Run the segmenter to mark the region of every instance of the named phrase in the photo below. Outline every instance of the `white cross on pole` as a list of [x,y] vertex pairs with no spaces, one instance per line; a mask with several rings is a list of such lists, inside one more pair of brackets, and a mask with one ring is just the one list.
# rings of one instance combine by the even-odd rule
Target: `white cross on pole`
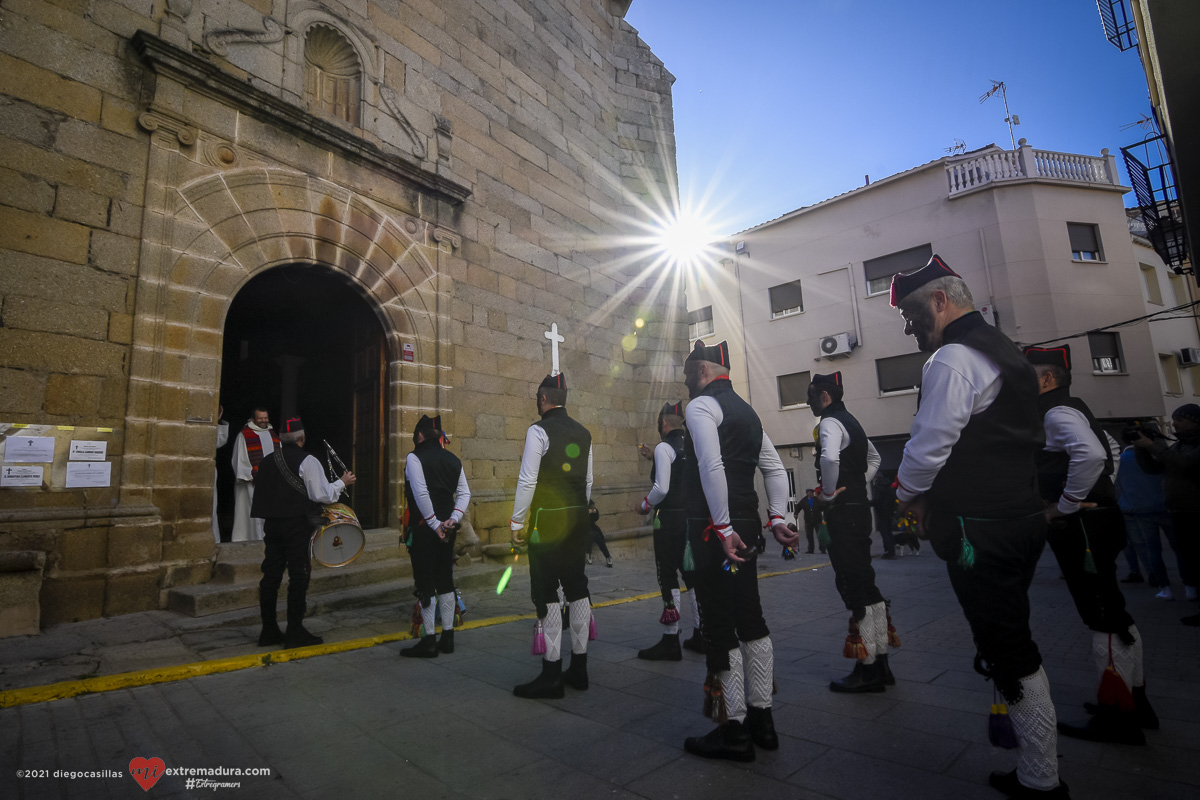
[[551,330],[544,333],[544,337],[550,340],[552,347],[552,366],[551,375],[555,376],[560,373],[559,364],[559,354],[558,347],[559,343],[565,342],[565,338],[558,333],[557,323],[552,323]]

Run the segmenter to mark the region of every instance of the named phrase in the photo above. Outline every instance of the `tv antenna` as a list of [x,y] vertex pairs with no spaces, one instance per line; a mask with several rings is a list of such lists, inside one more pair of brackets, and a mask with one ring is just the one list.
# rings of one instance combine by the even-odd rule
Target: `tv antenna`
[[1120,131],[1129,130],[1135,127],[1139,127],[1143,130],[1148,131],[1153,131],[1156,127],[1154,119],[1144,113],[1142,113],[1139,119],[1133,122],[1120,126]]
[[965,153],[966,149],[966,145],[965,141],[956,137],[953,146],[944,148],[944,152],[951,154],[958,154]]
[[991,79],[992,87],[978,99],[981,104],[998,93],[1002,98],[1004,105],[1006,114],[1005,121],[1008,125],[1013,149],[1015,151],[1017,147],[1013,130],[1013,126],[1020,124],[1019,117],[1015,114],[1010,113],[1006,97],[1006,86],[1004,82]]

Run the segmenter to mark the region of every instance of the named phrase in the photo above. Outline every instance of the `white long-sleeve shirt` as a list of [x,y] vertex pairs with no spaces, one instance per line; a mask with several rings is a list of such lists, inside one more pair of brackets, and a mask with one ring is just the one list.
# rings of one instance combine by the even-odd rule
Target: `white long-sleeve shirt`
[[311,501],[322,504],[327,504],[337,502],[345,485],[340,478],[330,483],[326,478],[324,469],[318,460],[312,455],[308,455],[302,462],[299,471],[299,475],[305,486],[308,497]]
[[654,482],[651,490],[644,500],[646,510],[657,506],[665,497],[669,489],[672,476],[672,467],[676,459],[676,450],[666,442],[660,442],[654,449]]
[[[701,483],[713,525],[725,539],[731,534],[728,488],[720,446],[718,428],[723,420],[723,413],[716,399],[706,395],[690,400],[686,410],[686,426],[695,450]],[[763,475],[770,523],[784,520],[789,487],[785,468],[768,436],[764,431],[759,456],[758,467]]]
[[[840,472],[840,453],[851,444],[850,434],[839,420],[831,417],[825,417],[820,420],[818,427],[821,455],[822,498],[829,503],[834,499]],[[869,439],[867,445],[867,468],[864,481],[869,485],[881,464],[881,457]]]
[[1101,475],[1107,460],[1105,450],[1094,434],[1084,414],[1077,409],[1066,406],[1056,406],[1045,413],[1044,422],[1046,440],[1045,451],[1064,452],[1069,456],[1067,479],[1056,507],[1064,514],[1072,514],[1079,510],[1080,503],[1091,490]]
[[[537,483],[541,460],[549,448],[549,436],[541,426],[535,424],[530,426],[527,433],[516,490],[513,513],[510,524],[511,531],[519,531],[524,528]],[[586,478],[586,497],[590,501],[593,482],[593,462],[592,449],[589,445]]]
[[923,367],[921,404],[915,417],[898,474],[897,499],[906,502],[929,490],[971,417],[986,410],[996,400],[1002,385],[1002,377],[998,366],[983,354],[965,345],[954,343],[939,348]]
[[429,528],[435,530],[446,522],[458,523],[462,519],[471,496],[464,470],[460,468],[460,472],[454,498],[454,509],[447,520],[438,520],[434,509],[421,463],[415,453],[409,453],[406,459],[405,479],[411,491],[419,512]]

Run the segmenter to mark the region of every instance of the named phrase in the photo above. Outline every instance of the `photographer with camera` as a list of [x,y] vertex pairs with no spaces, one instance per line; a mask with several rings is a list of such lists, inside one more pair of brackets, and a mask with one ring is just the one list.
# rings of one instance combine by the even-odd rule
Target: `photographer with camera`
[[[1197,575],[1200,567],[1196,560],[1200,554],[1200,404],[1186,404],[1173,411],[1172,418],[1177,440],[1170,446],[1164,438],[1151,438],[1143,431],[1134,441],[1138,463],[1148,474],[1163,474],[1165,503],[1174,527],[1181,571],[1187,580]],[[1200,613],[1182,618],[1183,625],[1200,626]]]

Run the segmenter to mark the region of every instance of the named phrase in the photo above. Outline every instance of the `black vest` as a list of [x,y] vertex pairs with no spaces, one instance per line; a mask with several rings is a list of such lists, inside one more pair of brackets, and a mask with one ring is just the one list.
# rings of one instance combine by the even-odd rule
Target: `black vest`
[[[280,472],[276,457],[272,454],[262,458],[256,478],[251,516],[257,518],[288,518],[303,517],[312,510],[321,507],[309,499],[307,495],[296,490]],[[281,451],[288,469],[299,479],[300,465],[309,456],[297,443],[282,444]]]
[[983,412],[972,415],[927,494],[930,503],[938,512],[981,518],[1015,518],[1035,513],[1043,507],[1037,489],[1036,454],[1044,445],[1042,417],[1038,410],[1038,391],[1035,370],[1009,338],[986,322],[978,312],[971,312],[947,325],[943,334],[943,344],[960,343],[984,355],[996,364],[1001,373],[1002,386],[994,402]]
[[[1061,387],[1039,395],[1039,408],[1043,416],[1052,409],[1061,406],[1073,408],[1083,414],[1105,454],[1105,466],[1099,478],[1083,500],[1107,507],[1117,505],[1115,490],[1110,477],[1113,470],[1113,460],[1106,436],[1087,405],[1080,399],[1069,394],[1069,387]],[[1037,461],[1039,490],[1043,501],[1056,504],[1066,483],[1069,466],[1069,455],[1064,452],[1052,452],[1044,449],[1038,452]]]
[[[728,487],[730,519],[759,519],[758,498],[754,488],[754,475],[762,445],[763,430],[758,416],[749,405],[735,393],[729,379],[711,381],[698,396],[709,396],[716,400],[722,411],[722,421],[718,428],[719,443]],[[699,467],[692,438],[689,433],[684,439],[684,457],[683,482],[684,504],[687,519],[710,519],[711,515],[700,478]]]
[[[866,479],[868,442],[865,432],[854,416],[849,413],[841,400],[830,404],[821,414],[822,419],[828,418],[836,420],[842,424],[850,436],[850,443],[841,451],[839,474],[837,485],[834,489],[845,487],[844,491],[833,501],[834,505],[845,504],[867,504],[868,500]],[[817,437],[816,456],[818,479],[821,482],[820,467],[821,449],[819,436]],[[830,487],[823,487],[824,491],[830,494]]]
[[[461,462],[457,456],[443,448],[437,439],[428,439],[416,445],[413,452],[421,466],[431,502],[437,519],[444,521],[448,519],[454,510],[454,503],[459,480],[462,472]],[[405,487],[405,495],[412,525],[423,524],[422,516],[415,501],[410,484],[406,480]]]
[[549,440],[549,446],[540,463],[537,483],[530,509],[530,524],[537,524],[539,510],[580,507],[585,513],[587,505],[587,469],[592,437],[587,429],[568,415],[564,407],[556,407],[547,411],[539,422],[533,423],[545,431]]
[[[672,465],[670,478],[666,494],[657,506],[658,511],[675,511],[683,509],[683,465],[686,458],[684,444],[685,434],[682,429],[671,430],[662,440],[672,448],[675,454],[675,459]],[[651,481],[656,481],[656,466],[652,466]]]

